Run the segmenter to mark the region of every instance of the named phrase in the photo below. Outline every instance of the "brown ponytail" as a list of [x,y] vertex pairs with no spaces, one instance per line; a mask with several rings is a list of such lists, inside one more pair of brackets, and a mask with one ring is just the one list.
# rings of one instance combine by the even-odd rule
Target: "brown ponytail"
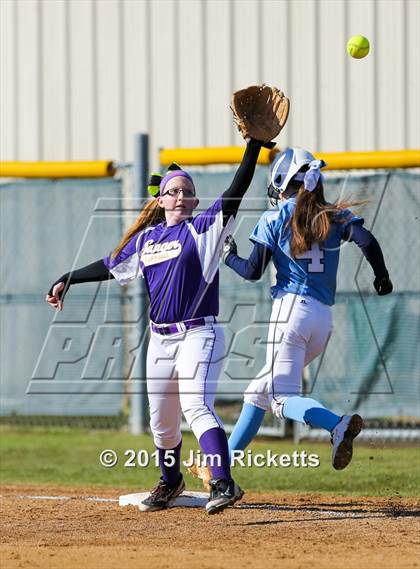
[[157,199],[151,199],[144,207],[137,218],[127,231],[116,248],[114,250],[111,255],[111,259],[114,259],[136,233],[149,226],[157,225],[158,224],[165,220],[165,210],[158,205]]
[[292,232],[291,247],[291,252],[294,258],[310,249],[314,243],[326,240],[330,232],[332,222],[339,223],[344,223],[346,218],[337,219],[339,213],[350,207],[364,204],[368,201],[337,201],[333,203],[326,202],[323,189],[322,183],[319,183],[314,191],[310,192],[304,189],[304,185],[301,184],[297,193],[296,206],[291,219],[290,224]]

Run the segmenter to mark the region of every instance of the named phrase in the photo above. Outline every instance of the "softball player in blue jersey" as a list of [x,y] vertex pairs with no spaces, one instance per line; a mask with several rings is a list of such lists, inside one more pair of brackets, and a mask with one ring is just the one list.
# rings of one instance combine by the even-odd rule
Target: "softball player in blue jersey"
[[345,468],[351,460],[354,439],[362,429],[362,418],[358,415],[340,416],[327,409],[316,400],[301,396],[301,380],[303,368],[324,350],[332,330],[331,307],[334,303],[341,241],[350,241],[359,246],[373,269],[375,277],[374,286],[379,295],[391,294],[392,287],[379,244],[371,233],[363,227],[363,219],[353,214],[348,208],[356,203],[327,203],[324,197],[321,169],[326,165],[324,161],[315,159],[309,152],[298,148],[288,148],[273,164],[268,194],[278,207],[263,214],[250,237],[255,246],[248,260],[238,257],[235,241],[229,236],[221,256],[227,265],[247,280],[256,280],[260,278],[271,259],[277,271],[275,286],[271,289],[273,305],[268,334],[266,364],[258,379],[252,381],[245,392],[243,409],[229,440],[229,450],[244,450],[259,430],[266,411],[270,409],[279,418],[287,418],[330,431],[333,446],[332,457],[333,467],[338,470]]
[[241,498],[244,493],[231,478],[227,438],[222,424],[214,409],[214,399],[224,353],[223,329],[215,323],[218,313],[219,277],[218,268],[221,250],[227,236],[231,231],[240,202],[251,182],[262,143],[251,139],[247,144],[243,159],[231,185],[210,208],[196,216],[192,215],[199,203],[192,177],[177,165],[172,165],[164,177],[153,176],[150,188],[153,197],[111,255],[88,266],[62,276],[51,288],[45,300],[55,308],[62,311],[64,295],[72,284],[115,278],[123,286],[139,276],[144,278],[150,301],[150,340],[147,357],[147,383],[151,419],[150,424],[158,454],[162,479],[140,506],[143,511],[153,511],[167,508],[185,488],[180,466],[182,412],[198,440],[204,454],[217,458],[212,467],[213,478],[206,510],[210,514],[217,513]]

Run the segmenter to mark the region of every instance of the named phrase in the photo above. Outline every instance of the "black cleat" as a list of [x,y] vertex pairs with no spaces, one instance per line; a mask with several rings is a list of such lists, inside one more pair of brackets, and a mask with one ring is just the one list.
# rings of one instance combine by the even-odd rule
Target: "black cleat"
[[150,492],[149,496],[142,501],[139,506],[140,511],[156,511],[168,508],[185,489],[185,484],[182,476],[181,475],[179,482],[174,486],[168,484],[161,478],[158,485]]
[[333,445],[332,460],[333,467],[337,470],[343,470],[351,461],[353,453],[353,441],[361,431],[363,426],[363,419],[357,414],[355,414],[350,416],[344,415],[332,432],[331,441]]
[[215,514],[221,512],[228,506],[232,505],[243,497],[244,493],[240,487],[232,480],[221,479],[217,480],[209,480],[210,490],[210,495],[208,503],[206,505],[206,510],[209,515]]

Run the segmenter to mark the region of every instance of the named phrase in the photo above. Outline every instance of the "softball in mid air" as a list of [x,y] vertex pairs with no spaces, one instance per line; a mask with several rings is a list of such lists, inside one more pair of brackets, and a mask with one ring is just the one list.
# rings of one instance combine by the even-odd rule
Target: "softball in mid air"
[[369,40],[365,37],[360,35],[356,35],[351,37],[348,41],[347,46],[347,51],[352,58],[361,59],[367,56],[369,52],[370,47]]

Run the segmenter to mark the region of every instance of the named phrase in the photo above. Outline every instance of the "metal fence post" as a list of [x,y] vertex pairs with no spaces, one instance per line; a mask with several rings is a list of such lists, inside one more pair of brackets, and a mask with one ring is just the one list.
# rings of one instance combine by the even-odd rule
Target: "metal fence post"
[[[129,427],[132,434],[138,434],[146,432],[147,428],[147,404],[146,381],[146,364],[145,366],[146,355],[144,346],[138,355],[133,372],[133,378],[139,378],[131,383]],[[147,197],[147,185],[149,165],[149,135],[142,133],[136,133],[134,140],[133,194],[135,203],[142,204]],[[134,304],[133,308],[135,314],[142,315],[145,311],[145,286],[142,278],[138,278],[133,285],[135,289],[133,292]],[[145,319],[141,318],[139,323],[140,331],[140,338],[144,338],[146,325]]]

